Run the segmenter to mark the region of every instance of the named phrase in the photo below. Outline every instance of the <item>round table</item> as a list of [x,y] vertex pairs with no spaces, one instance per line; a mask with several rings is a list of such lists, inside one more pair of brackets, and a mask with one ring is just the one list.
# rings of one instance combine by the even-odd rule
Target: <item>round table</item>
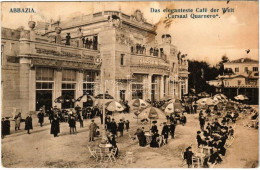
[[150,143],[152,139],[152,135],[149,133],[145,133],[145,137],[146,137],[147,144],[151,144]]
[[112,148],[112,144],[99,144],[98,146],[101,148]]

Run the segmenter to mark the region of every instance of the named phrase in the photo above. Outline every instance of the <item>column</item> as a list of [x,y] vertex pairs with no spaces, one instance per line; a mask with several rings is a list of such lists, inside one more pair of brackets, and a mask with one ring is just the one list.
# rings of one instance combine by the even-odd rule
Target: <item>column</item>
[[152,74],[148,74],[147,81],[147,100],[148,98],[151,102],[152,88]]
[[29,79],[30,73],[30,66],[31,60],[26,58],[20,58],[20,98],[21,108],[21,112],[24,118],[25,117],[29,114],[29,91],[30,77]]
[[[75,95],[75,99],[77,99],[81,96],[83,95],[83,72],[81,71],[77,71],[76,74],[76,84]],[[80,105],[78,106],[83,107],[83,102],[81,101],[79,102],[77,102],[76,105]]]
[[55,106],[55,105],[59,108],[61,108],[61,103],[54,103],[54,100],[62,95],[62,74],[61,69],[58,69],[54,71],[54,85],[53,100],[53,106]]
[[169,77],[166,77],[165,86],[165,93],[166,95],[170,95],[169,92]]
[[164,97],[164,77],[163,74],[160,78],[160,99]]
[[29,83],[30,81],[29,86],[29,111],[36,111],[36,73],[35,68],[31,68],[29,72],[30,72],[29,75]]
[[132,99],[132,89],[131,91],[132,87],[131,88],[132,85],[130,81],[127,81],[126,86],[126,92],[125,97],[126,95],[126,100],[131,101]]
[[188,94],[188,78],[186,78],[185,81],[185,93]]

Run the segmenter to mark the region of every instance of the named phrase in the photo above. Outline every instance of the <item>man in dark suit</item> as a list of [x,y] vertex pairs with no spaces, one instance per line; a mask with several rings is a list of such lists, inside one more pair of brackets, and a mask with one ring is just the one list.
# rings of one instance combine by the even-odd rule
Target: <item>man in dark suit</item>
[[111,124],[110,122],[110,127],[111,133],[115,135],[116,137],[117,135],[117,125],[114,119],[113,118]]
[[170,130],[171,138],[174,139],[175,132],[175,128],[176,126],[174,122],[171,122],[170,126]]
[[38,118],[38,123],[39,121],[41,128],[44,121],[44,114],[42,109],[40,109],[40,111],[37,116]]
[[162,123],[164,124],[161,135],[163,136],[165,140],[165,144],[169,143],[168,142],[168,135],[170,131],[169,127],[166,125],[166,122]]
[[118,124],[118,130],[120,133],[120,137],[123,136],[124,124],[123,120],[121,118],[120,121]]
[[32,122],[32,118],[30,113],[25,120],[25,130],[27,130],[27,133],[30,134],[30,129],[33,129]]

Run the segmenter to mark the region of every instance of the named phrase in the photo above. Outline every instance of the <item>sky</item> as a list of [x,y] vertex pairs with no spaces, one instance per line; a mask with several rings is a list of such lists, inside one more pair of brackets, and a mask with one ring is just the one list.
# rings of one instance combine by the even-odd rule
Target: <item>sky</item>
[[[252,1],[230,1],[227,5],[227,1],[191,1],[187,2],[177,1],[173,2],[170,1],[166,2],[1,2],[1,26],[9,28],[17,28],[21,26],[28,28],[28,20],[41,21],[49,21],[52,19],[56,20],[60,18],[62,23],[62,21],[76,16],[85,15],[92,13],[99,12],[103,10],[120,10],[124,13],[131,15],[135,10],[140,9],[143,14],[145,19],[149,22],[157,25],[158,39],[163,34],[172,34],[172,44],[176,46],[183,54],[187,54],[188,59],[192,59],[205,61],[213,65],[220,61],[222,56],[225,55],[231,60],[246,57],[258,60],[259,53],[258,24],[259,26],[258,2]],[[168,13],[161,12],[166,8],[171,9],[186,9],[190,8],[195,11],[198,8],[206,8],[209,10],[212,8],[219,9],[220,13],[202,12],[204,13],[192,12],[195,14],[201,14],[205,15],[210,14],[218,14],[219,17],[210,19],[206,18],[193,19],[189,17],[186,19],[171,19],[168,26],[163,22]],[[33,8],[36,13],[10,13],[10,8]],[[223,14],[222,8],[234,8],[234,12],[232,12]],[[151,8],[160,9],[160,13],[151,13]],[[245,50],[250,49],[250,53],[246,54]],[[178,14],[187,14],[185,13],[175,13]]]

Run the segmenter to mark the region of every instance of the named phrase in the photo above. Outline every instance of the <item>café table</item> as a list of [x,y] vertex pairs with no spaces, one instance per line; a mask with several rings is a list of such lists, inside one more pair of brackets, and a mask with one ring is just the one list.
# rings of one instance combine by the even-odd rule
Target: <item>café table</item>
[[148,132],[146,132],[145,135],[147,144],[150,144],[152,139],[152,134],[151,134]]
[[98,157],[97,159],[100,159],[100,163],[101,162],[105,160],[106,157],[107,159],[109,152],[110,154],[110,149],[113,147],[112,144],[100,144],[98,145],[99,149],[97,149],[97,152],[96,150]]

